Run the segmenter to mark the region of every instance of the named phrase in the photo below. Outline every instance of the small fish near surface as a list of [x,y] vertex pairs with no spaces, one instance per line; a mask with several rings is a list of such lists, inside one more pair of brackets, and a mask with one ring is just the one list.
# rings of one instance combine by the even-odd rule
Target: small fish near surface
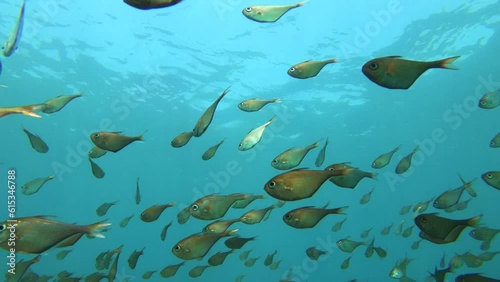
[[46,101],[42,104],[41,111],[45,113],[54,113],[59,111],[75,98],[82,97],[83,93],[77,93],[79,94],[67,95],[61,95]]
[[238,218],[237,219],[223,220],[218,220],[209,224],[203,228],[202,232],[207,233],[220,233],[225,232],[232,224],[242,221],[240,220],[242,219]]
[[99,158],[103,156],[107,153],[107,150],[104,150],[96,146],[94,146],[88,153],[88,157],[91,158]]
[[484,173],[481,177],[485,183],[494,188],[498,190],[500,190],[500,171],[491,171]]
[[22,129],[25,134],[26,134],[28,138],[32,148],[36,151],[40,153],[47,153],[49,149],[49,148],[45,142],[37,135],[33,134],[23,127]]
[[228,250],[230,251],[222,252],[218,252],[209,258],[207,262],[208,262],[208,264],[212,266],[216,266],[220,265],[224,262],[228,255],[233,253],[235,251],[233,250]]
[[347,253],[351,253],[357,248],[360,246],[365,245],[365,246],[368,245],[364,242],[362,242],[351,240],[350,241],[349,237],[342,239],[337,241],[336,244],[338,248],[342,251]]
[[272,205],[266,208],[256,210],[252,210],[242,215],[238,220],[246,224],[256,224],[266,220],[269,216],[271,212],[275,207],[276,206]]
[[227,247],[231,249],[241,249],[247,242],[256,240],[256,236],[247,238],[244,238],[239,236],[235,236],[226,240],[224,243],[226,246]]
[[[377,173],[367,172],[354,167],[351,167],[344,169],[341,175],[330,177],[330,181],[336,185],[342,188],[347,188],[354,189],[363,178],[367,178],[376,179]],[[334,171],[336,170],[332,165],[325,168],[325,171]]]
[[11,56],[18,47],[21,37],[23,29],[24,22],[25,6],[25,1],[23,0],[21,6],[19,14],[13,29],[9,37],[2,47],[2,54],[6,57],[7,57]]
[[318,154],[318,155],[315,162],[316,167],[320,167],[323,163],[325,159],[326,151],[326,149],[329,143],[328,138],[327,136],[326,139],[326,140],[324,145]]
[[193,136],[196,137],[200,137],[208,128],[212,121],[217,107],[222,98],[229,92],[229,88],[227,88],[212,104],[202,115],[197,122],[194,128],[193,129]]
[[[40,254],[68,239],[79,235],[78,240],[84,234],[93,237],[104,238],[104,236],[100,233],[102,229],[112,224],[110,223],[100,222],[89,225],[81,225],[69,224],[48,219],[47,217],[40,216],[18,218],[15,228],[16,236],[16,251],[25,253]],[[0,246],[7,251],[12,247],[8,245],[12,223],[7,222],[0,223]],[[77,243],[75,239],[72,244]]]
[[309,60],[295,65],[290,68],[287,73],[292,77],[300,79],[305,79],[317,76],[322,69],[328,64],[336,63],[338,61],[337,57],[332,59],[317,61]]
[[382,57],[371,60],[362,66],[362,73],[373,82],[383,87],[391,89],[409,89],[419,77],[427,70],[433,68],[457,69],[448,65],[461,56],[457,56],[435,61],[426,62],[401,59],[401,56],[391,56],[387,57]]
[[213,146],[212,146],[204,152],[202,156],[202,160],[210,160],[216,153],[218,149],[224,142],[224,139],[217,144]]
[[125,3],[131,6],[141,10],[145,10],[163,8],[167,7],[172,6],[181,2],[183,0],[124,0]]
[[437,209],[446,209],[457,204],[459,201],[464,191],[466,191],[473,197],[477,196],[476,192],[472,189],[472,182],[467,182],[459,175],[460,180],[462,181],[463,185],[457,188],[449,190],[443,193],[434,200],[433,206]]
[[22,193],[26,195],[30,195],[34,194],[39,191],[44,184],[48,181],[54,179],[55,175],[51,175],[51,176],[41,178],[37,178],[30,181],[22,186],[21,189]]
[[247,100],[246,100],[239,103],[238,106],[239,109],[246,112],[253,112],[258,111],[268,104],[273,103],[278,103],[282,102],[280,98],[266,100],[255,98]]
[[422,238],[437,244],[444,244],[451,243],[456,241],[463,230],[467,227],[476,227],[481,219],[482,215],[467,219],[459,220],[450,219],[438,216],[436,213],[432,213],[428,214],[421,214],[417,216],[414,220],[416,225],[421,231],[420,235]]
[[257,199],[263,199],[264,197],[264,195],[258,195],[250,194],[246,194],[245,198],[241,200],[236,201],[231,207],[231,208],[236,209],[243,209],[245,208],[251,203]]
[[122,135],[121,132],[96,132],[92,133],[90,137],[94,145],[104,150],[110,151],[115,153],[119,151],[131,143],[137,141],[144,141],[142,138],[146,131],[141,135],[133,137],[130,137]]
[[481,108],[486,109],[492,109],[498,107],[500,104],[500,89],[497,90],[493,91],[492,91],[485,94],[480,98],[478,106]]
[[244,199],[246,195],[239,193],[236,193],[228,195],[222,195],[212,194],[201,198],[196,201],[190,205],[189,209],[189,213],[194,217],[203,220],[211,220],[218,219],[224,216],[228,210],[234,202]]
[[240,151],[246,151],[251,149],[259,143],[266,128],[277,119],[273,116],[269,121],[260,126],[249,131],[249,133],[243,138],[238,147],[239,152]]
[[278,6],[269,5],[261,6],[250,6],[245,8],[242,12],[244,16],[251,20],[258,22],[275,22],[279,19],[286,13],[290,10],[304,5],[305,1],[294,4]]
[[88,158],[89,162],[90,162],[91,168],[92,173],[96,178],[101,179],[105,176],[105,173],[102,168],[93,161],[92,160],[91,158]]
[[163,212],[166,209],[174,206],[174,203],[166,203],[168,204],[158,205],[154,205],[146,209],[141,213],[140,217],[143,222],[152,222],[157,220]]
[[171,142],[171,146],[175,148],[179,148],[184,146],[189,142],[193,135],[193,131],[187,131],[189,132],[184,132],[174,138]]
[[18,106],[10,107],[6,107],[0,108],[0,118],[8,115],[15,114],[20,114],[33,117],[40,118],[42,117],[35,112],[41,109],[42,105],[40,104],[36,104],[34,105]]
[[117,205],[119,201],[114,201],[116,202],[107,202],[100,205],[96,210],[96,214],[99,216],[104,216],[112,206]]
[[178,242],[172,249],[172,253],[179,258],[185,260],[199,259],[204,257],[213,246],[218,240],[224,237],[232,236],[239,230],[237,229],[233,230],[220,233],[204,233],[194,234]]
[[326,251],[322,251],[314,247],[310,247],[306,249],[306,255],[312,260],[313,260],[317,261],[322,255],[326,255],[327,253]]
[[387,153],[385,153],[377,157],[373,162],[371,166],[376,169],[380,169],[388,165],[393,156],[395,152],[399,151],[399,150],[401,146],[399,146]]
[[347,207],[345,207],[330,209],[326,208],[326,206],[322,208],[315,208],[311,206],[307,206],[309,207],[304,207],[293,210],[287,213],[283,217],[283,221],[288,225],[292,227],[300,229],[311,228],[315,226],[326,216],[332,214],[343,214]]
[[395,170],[396,174],[402,174],[406,172],[411,167],[411,163],[413,155],[417,153],[419,151],[419,147],[417,146],[411,153],[401,159],[397,166]]
[[309,151],[319,146],[319,141],[318,141],[308,146],[299,148],[292,148],[287,150],[280,154],[272,161],[271,165],[275,168],[281,170],[287,170],[295,167],[299,165],[302,161]]

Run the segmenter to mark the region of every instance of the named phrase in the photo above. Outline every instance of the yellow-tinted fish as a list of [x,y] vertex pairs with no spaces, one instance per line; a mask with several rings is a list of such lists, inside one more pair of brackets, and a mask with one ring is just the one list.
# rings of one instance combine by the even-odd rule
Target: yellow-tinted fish
[[317,61],[313,61],[309,60],[295,65],[290,68],[287,73],[292,77],[300,79],[307,79],[305,78],[315,77],[322,69],[322,68],[328,64],[334,63],[338,61],[338,59],[334,58],[333,59]]
[[256,98],[255,98],[243,101],[238,104],[238,108],[246,112],[253,112],[258,111],[264,107],[266,105],[270,103],[280,103],[282,99],[276,98],[277,99],[264,100]]
[[191,215],[189,209],[191,208],[188,206],[181,210],[177,215],[177,220],[179,224],[185,224],[189,219]]
[[33,134],[27,130],[23,127],[22,129],[25,134],[26,134],[33,149],[40,153],[47,153],[49,149],[45,142],[37,135]]
[[326,206],[323,208],[316,208],[309,206],[292,210],[283,216],[283,221],[290,226],[298,229],[311,228],[317,225],[326,215],[335,214],[344,214],[344,212],[347,207],[336,208],[332,209],[327,209]]
[[439,209],[446,209],[458,203],[462,195],[465,190],[473,197],[477,196],[476,192],[472,189],[472,181],[467,182],[459,175],[461,181],[462,181],[463,185],[457,188],[449,190],[443,193],[435,199],[433,204],[434,208]]
[[239,236],[235,236],[237,237],[234,237],[227,239],[224,243],[228,248],[233,249],[239,249],[244,246],[247,242],[252,241],[253,241],[256,239],[256,235],[255,237],[243,238]]
[[175,148],[179,148],[184,146],[185,145],[189,142],[193,135],[193,131],[187,131],[189,132],[184,132],[174,138],[171,142],[171,146]]
[[345,163],[340,163],[329,165],[327,168],[330,170],[344,170],[350,168],[355,168],[350,165],[352,163],[350,162],[343,162]]
[[291,148],[280,154],[272,161],[271,165],[275,168],[281,170],[287,170],[295,167],[299,165],[309,151],[319,146],[319,141],[318,141],[308,146],[299,148]]
[[135,201],[136,205],[139,205],[141,201],[141,197],[139,185],[139,177],[137,177],[136,182],[136,186]]
[[224,139],[217,144],[213,146],[212,146],[204,152],[202,156],[202,160],[209,160],[214,156],[218,149],[220,145],[222,145],[224,143]]
[[41,109],[42,105],[38,104],[36,105],[18,106],[12,107],[8,107],[0,108],[0,118],[11,114],[22,114],[28,116],[39,118],[41,118],[41,116],[34,112]]
[[403,231],[403,227],[405,222],[405,220],[403,219],[400,224],[397,225],[394,231],[395,234],[397,235],[401,235]]
[[399,174],[405,173],[410,167],[411,165],[411,161],[414,154],[419,151],[419,147],[417,146],[412,152],[400,160],[395,170],[396,173]]
[[121,228],[122,228],[126,227],[131,219],[134,215],[133,213],[132,215],[131,215],[127,217],[126,217],[120,221],[120,224],[119,224]]
[[246,224],[255,224],[259,223],[264,220],[265,221],[269,216],[271,212],[275,207],[276,206],[272,205],[268,207],[263,209],[256,210],[252,210],[246,213],[240,217],[240,221]]
[[315,163],[316,167],[320,167],[323,163],[325,159],[327,145],[329,144],[328,140],[328,136],[326,139],[326,141],[323,147],[320,151],[316,159]]
[[246,195],[244,199],[236,201],[231,207],[231,208],[240,209],[246,208],[250,203],[257,199],[263,199],[264,197],[264,195],[244,194]]
[[185,263],[186,262],[181,262],[181,263],[174,265],[169,265],[162,269],[159,274],[160,274],[161,277],[165,278],[172,277],[176,274],[180,267],[184,265]]
[[213,103],[202,115],[198,121],[193,129],[193,136],[196,137],[200,137],[207,129],[212,121],[217,107],[222,98],[229,92],[229,88],[227,88]]
[[138,260],[141,255],[143,255],[145,247],[142,250],[138,251],[134,250],[133,252],[128,259],[128,264],[130,268],[131,269],[135,269]]
[[344,218],[344,219],[338,222],[334,225],[333,225],[331,230],[333,231],[331,232],[338,232],[340,230],[347,219],[347,217]]
[[220,233],[204,233],[194,234],[182,240],[175,245],[172,249],[173,254],[179,258],[186,260],[198,259],[204,257],[208,251],[212,248],[215,243],[221,238],[231,236],[239,230],[237,229],[233,230]]
[[[344,173],[340,175],[331,177],[330,181],[336,185],[343,188],[351,188],[351,189],[355,188],[362,179],[366,177],[373,179],[376,179],[377,173],[367,172],[357,169],[359,168],[349,167],[343,170]],[[326,166],[325,171],[335,171],[336,169],[331,165],[327,167]]]
[[484,94],[481,99],[480,97],[479,103],[479,107],[485,109],[491,109],[495,108],[500,105],[500,89],[497,90],[493,91]]
[[[17,252],[40,254],[64,241],[69,238],[78,235],[86,234],[91,237],[105,238],[101,233],[102,228],[109,226],[112,223],[99,222],[94,224],[81,226],[81,225],[68,224],[61,222],[54,221],[42,216],[18,218],[15,228],[16,244],[15,248]],[[12,223],[5,221],[0,226],[0,247],[6,250],[10,250],[11,246],[8,245],[10,234],[13,227]]]
[[154,205],[146,209],[141,213],[140,217],[142,221],[147,222],[151,222],[156,221],[166,208],[173,207],[175,203],[166,203],[168,204],[158,205]]
[[264,263],[265,266],[269,266],[273,263],[274,257],[277,253],[277,250],[274,251],[274,252],[266,256]]
[[115,153],[119,151],[131,143],[135,141],[143,141],[142,137],[146,133],[144,132],[141,136],[130,137],[122,135],[121,136],[121,132],[96,132],[92,133],[90,137],[93,143],[98,147],[104,150],[111,151]]
[[196,218],[204,220],[210,220],[217,219],[223,217],[234,202],[241,200],[245,198],[245,194],[235,193],[228,195],[222,195],[212,194],[199,199],[192,204],[190,206],[189,210],[190,214]]
[[251,20],[259,22],[275,22],[291,9],[299,7],[304,5],[305,1],[299,3],[287,5],[279,6],[265,5],[267,6],[250,6],[244,9],[242,12],[244,16]]
[[438,243],[450,243],[456,241],[460,234],[467,226],[476,227],[479,221],[482,216],[477,216],[469,219],[459,220],[455,220],[437,216],[435,213],[433,214],[420,214],[415,218],[415,222],[417,226],[427,237],[422,239],[437,239],[431,242]]
[[161,8],[172,6],[181,2],[183,0],[123,0],[125,3],[131,6],[141,10],[145,10]]
[[391,89],[407,89],[426,71],[431,68],[457,69],[449,66],[454,61],[461,56],[452,57],[436,61],[425,62],[417,61],[413,61],[401,59],[401,56],[390,56],[388,57],[383,57],[374,59],[363,65],[362,70],[363,74],[375,83],[383,87]]
[[88,158],[89,162],[90,162],[92,174],[97,178],[101,179],[102,178],[105,176],[105,173],[102,168],[93,161],[92,160],[91,158]]
[[13,29],[9,37],[2,47],[2,54],[6,57],[7,57],[11,56],[18,47],[21,38],[24,22],[24,18],[25,4],[24,0],[23,0],[21,6],[19,14]]
[[407,257],[401,261],[399,261],[396,265],[390,272],[389,276],[392,278],[396,279],[400,279],[407,276],[407,266],[415,259],[410,259]]
[[500,171],[490,171],[483,174],[482,174],[481,178],[483,179],[485,183],[494,188],[500,190]]
[[322,251],[314,247],[310,247],[306,249],[306,255],[312,260],[318,261],[316,260],[318,260],[320,256],[328,254],[327,253],[326,251]]
[[492,241],[495,236],[499,234],[500,234],[500,229],[495,229],[483,227],[478,228],[474,229],[468,233],[473,238],[477,240],[484,241]]
[[243,151],[245,151],[249,150],[258,144],[262,138],[262,136],[264,132],[267,127],[268,126],[275,121],[275,117],[272,117],[269,121],[262,125],[254,129],[253,129],[243,138],[238,147],[238,150]]
[[107,152],[107,151],[100,148],[96,146],[94,146],[88,153],[88,157],[93,158],[99,158],[106,154]]
[[42,104],[41,111],[45,113],[52,113],[57,112],[63,108],[67,104],[72,100],[76,98],[80,97],[84,94],[82,93],[77,93],[79,94],[69,95],[64,95],[58,96],[47,101],[43,103]]
[[339,249],[344,252],[351,253],[357,248],[362,245],[366,245],[366,243],[365,242],[361,242],[350,240],[348,236],[347,238],[343,239],[337,241],[336,244]]
[[428,200],[420,202],[414,206],[413,211],[414,213],[418,213],[419,214],[425,212],[428,208],[429,204],[435,199],[433,198],[431,198]]
[[203,228],[202,232],[207,233],[220,233],[224,232],[233,224],[241,221],[240,218],[236,218],[238,219],[224,220],[219,220],[209,224]]
[[53,179],[56,176],[54,175],[46,177],[34,179],[25,184],[21,187],[22,193],[26,195],[30,195],[34,194],[39,191],[44,184],[48,181]]
[[374,189],[371,189],[370,191],[362,196],[360,200],[360,204],[362,205],[366,204],[370,201],[372,193],[373,193]]
[[344,260],[341,265],[341,269],[345,270],[346,269],[349,267],[351,258],[353,256],[350,256]]
[[193,278],[194,278],[198,277],[202,275],[206,268],[210,267],[210,265],[205,265],[201,266],[197,266],[191,269],[188,273],[189,276]]
[[222,264],[225,260],[228,255],[233,253],[235,251],[233,250],[228,250],[230,251],[222,252],[218,252],[212,256],[208,259],[208,264],[212,266],[217,266]]
[[334,170],[332,171],[311,170],[301,169],[296,169],[276,176],[274,177],[265,184],[264,189],[271,196],[279,200],[290,201],[294,201],[311,197],[319,189],[323,183],[331,177],[334,176],[342,175],[343,171]]
[[373,162],[371,166],[371,167],[376,169],[380,169],[384,167],[389,164],[389,163],[392,158],[393,154],[399,150],[401,146],[399,146],[387,153],[385,153],[376,158]]

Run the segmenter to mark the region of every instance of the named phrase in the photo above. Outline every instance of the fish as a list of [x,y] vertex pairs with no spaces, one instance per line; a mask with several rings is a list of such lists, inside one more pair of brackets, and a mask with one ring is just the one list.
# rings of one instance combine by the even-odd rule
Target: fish
[[328,252],[320,250],[314,247],[310,247],[306,249],[306,255],[312,260],[316,261],[323,255],[327,255],[328,253]]
[[236,209],[241,209],[245,208],[252,202],[257,199],[263,199],[264,197],[264,195],[245,194],[245,198],[237,201],[230,207]]
[[344,252],[351,253],[357,248],[360,246],[365,245],[365,246],[368,245],[364,242],[361,242],[350,240],[348,236],[347,238],[342,239],[337,241],[336,244],[339,249]]
[[415,259],[410,259],[407,257],[404,258],[404,259],[396,263],[395,267],[390,271],[389,275],[390,277],[395,279],[399,279],[403,277],[406,277],[407,270],[407,266]]
[[483,261],[491,261],[496,255],[500,254],[500,251],[496,251],[494,252],[484,252],[479,255],[478,258]]
[[158,271],[156,270],[152,270],[154,271],[149,271],[145,272],[142,276],[142,278],[146,280],[151,278],[152,275]]
[[141,213],[140,217],[142,221],[147,222],[152,222],[157,220],[166,208],[172,207],[176,204],[172,203],[168,203],[166,204],[158,205],[154,205],[146,209]]
[[35,112],[41,109],[42,105],[41,104],[37,104],[35,105],[18,106],[10,107],[6,107],[0,108],[0,118],[8,115],[15,114],[20,114],[33,117],[40,118],[42,117]]
[[256,224],[266,220],[269,216],[271,212],[275,207],[276,206],[272,205],[266,208],[255,210],[255,209],[248,212],[242,215],[238,220],[246,224]]
[[101,217],[102,216],[104,216],[112,206],[118,204],[119,201],[114,201],[116,202],[108,202],[104,203],[97,208],[96,210],[96,214]]
[[120,224],[119,224],[121,228],[125,228],[128,224],[131,219],[134,215],[133,213],[132,215],[131,215],[127,217],[126,217],[120,221]]
[[427,235],[425,239],[438,244],[441,243],[450,243],[456,241],[462,231],[468,226],[472,227],[476,227],[480,220],[482,215],[477,216],[472,218],[460,220],[455,220],[442,217],[439,216],[435,213],[431,213],[429,214],[421,214],[417,216],[414,220],[418,228],[426,235]]
[[65,250],[58,252],[56,255],[56,259],[59,260],[63,260],[68,254],[72,252],[72,250]]
[[245,194],[237,193],[227,195],[223,195],[213,194],[200,198],[190,205],[189,211],[192,216],[199,219],[204,220],[211,220],[218,219],[223,217],[234,202],[241,200],[245,198]]
[[474,229],[469,232],[469,235],[473,238],[477,240],[484,241],[492,241],[495,236],[499,234],[500,234],[500,229],[495,229],[483,227],[479,227]]
[[95,272],[91,274],[90,274],[85,277],[85,282],[96,282],[100,281],[104,279],[107,279],[107,275],[104,274],[99,272]]
[[498,190],[500,190],[500,171],[490,171],[481,175],[481,177],[485,183],[494,188]]
[[480,108],[487,109],[492,109],[498,107],[500,104],[500,89],[498,89],[484,94],[480,99],[478,105]]
[[500,279],[496,279],[484,276],[478,273],[472,273],[468,274],[462,274],[456,277],[455,280],[457,282],[500,282]]
[[340,231],[340,230],[347,219],[347,217],[344,218],[344,219],[338,222],[334,225],[333,225],[331,230],[333,231],[331,232],[336,232]]
[[235,282],[242,282],[244,278],[246,275],[247,274],[242,274],[238,275],[235,279]]
[[274,257],[277,253],[277,250],[274,251],[274,252],[266,256],[264,263],[265,266],[269,266],[273,263]]
[[197,266],[191,269],[188,273],[189,276],[193,278],[194,278],[198,277],[202,275],[206,268],[210,267],[210,265],[205,265],[201,266]]
[[99,158],[103,156],[107,153],[107,151],[100,148],[96,146],[94,146],[88,153],[88,157],[91,158]]
[[240,254],[239,257],[240,260],[243,261],[247,260],[249,255],[253,250],[254,249],[250,249],[250,250],[245,251]]
[[418,249],[420,244],[423,240],[421,239],[414,241],[411,246],[412,251],[413,250],[417,250]]
[[362,196],[360,200],[360,204],[362,205],[366,204],[370,201],[372,193],[373,193],[374,189],[371,189],[371,190]]
[[264,23],[275,22],[278,20],[286,13],[290,10],[304,5],[306,1],[305,1],[294,4],[278,6],[273,5],[253,6],[246,7],[242,12],[244,16],[251,20]]
[[179,148],[184,146],[189,142],[192,137],[194,133],[193,131],[187,131],[189,132],[184,132],[174,138],[171,142],[171,146],[175,148]]
[[96,178],[101,179],[105,176],[105,173],[102,168],[93,161],[92,160],[91,158],[88,158],[89,162],[90,162],[91,168],[92,173]]
[[440,267],[444,268],[446,263],[445,264],[446,260],[446,257],[445,259],[446,254],[447,253],[443,252],[443,256],[441,258],[440,263]]
[[340,267],[344,270],[348,268],[350,264],[350,261],[352,256],[349,256],[349,257],[345,259],[342,263]]
[[224,232],[233,224],[237,222],[239,222],[242,220],[239,218],[235,219],[227,220],[218,220],[209,224],[203,228],[202,232],[205,233],[220,233]]
[[283,217],[283,221],[288,225],[292,227],[300,229],[311,228],[317,225],[326,215],[335,214],[344,214],[344,212],[348,207],[346,206],[338,208],[329,209],[325,207],[321,208],[315,208],[311,206],[303,207],[295,209],[287,213]]
[[363,239],[368,237],[369,235],[369,234],[374,227],[373,226],[363,231],[360,235],[361,239],[362,237]]
[[90,137],[94,145],[104,150],[110,151],[115,153],[119,151],[131,143],[137,141],[144,141],[142,137],[146,132],[138,136],[132,137],[125,136],[120,133],[122,132],[96,132],[92,133]]
[[411,162],[413,155],[419,151],[419,147],[417,146],[412,152],[400,160],[395,170],[396,174],[402,174],[406,172],[410,167],[411,166]]
[[2,54],[6,57],[8,57],[12,55],[18,48],[18,47],[22,34],[24,23],[25,1],[23,0],[21,5],[19,14],[13,29],[9,37],[2,47]]
[[329,143],[328,138],[329,137],[326,137],[326,141],[323,147],[318,154],[318,155],[315,162],[316,167],[320,167],[323,163],[325,159],[326,151],[326,149]]
[[299,165],[309,151],[319,146],[319,141],[318,141],[308,146],[299,148],[292,148],[287,150],[280,154],[272,161],[271,165],[275,168],[281,170],[287,170],[295,167]]
[[452,269],[449,267],[444,269],[440,269],[438,270],[436,266],[434,272],[434,273],[429,272],[430,276],[431,277],[437,282],[444,282],[446,281],[446,277],[445,279],[447,273],[452,272]]
[[227,247],[231,249],[241,249],[246,243],[250,241],[254,241],[257,237],[256,236],[247,238],[243,238],[239,236],[235,236],[226,240],[224,243],[226,246]]
[[365,251],[365,257],[367,258],[371,258],[373,256],[374,250],[374,243],[375,239],[373,238],[371,242],[368,245]]
[[414,225],[411,226],[407,228],[402,232],[402,236],[403,238],[407,238],[411,236],[412,234],[412,230],[413,232]]
[[278,209],[279,208],[283,207],[286,202],[287,201],[280,200],[279,199],[275,205]]
[[217,107],[222,98],[229,92],[229,88],[227,88],[213,103],[202,115],[197,122],[194,128],[193,129],[193,136],[196,137],[200,137],[208,128],[212,121]]
[[255,257],[257,258],[251,258],[247,259],[244,263],[245,266],[250,267],[254,265],[259,258],[260,260],[260,257]]
[[399,151],[401,146],[399,146],[387,153],[385,153],[377,157],[372,163],[371,167],[376,169],[380,169],[388,165],[392,158],[395,152]]
[[408,213],[413,205],[414,204],[410,204],[410,205],[403,206],[400,210],[399,213],[400,215],[404,215]]
[[181,259],[186,260],[198,259],[203,258],[206,254],[213,246],[218,240],[225,237],[232,236],[239,230],[235,229],[230,231],[226,231],[222,233],[204,233],[194,234],[188,237],[183,239],[176,244],[172,249],[172,253],[177,257]]
[[[338,176],[334,176],[330,178],[330,181],[336,185],[343,188],[349,188],[354,189],[363,178],[367,177],[372,179],[376,179],[377,173],[367,172],[358,169],[353,167],[349,167],[344,169],[342,174]],[[335,171],[336,169],[331,166],[325,167],[325,171]]]
[[222,145],[224,143],[224,139],[217,144],[213,146],[212,146],[204,152],[202,156],[202,160],[209,160],[214,156],[218,149],[220,145]]
[[389,56],[374,59],[369,61],[363,65],[362,70],[363,74],[373,82],[383,87],[390,89],[409,89],[422,74],[429,69],[434,68],[440,68],[456,70],[456,68],[450,66],[450,64],[461,56],[456,56],[440,60],[427,62],[401,59],[401,56]]
[[301,79],[305,79],[317,76],[322,69],[328,64],[336,63],[338,61],[337,57],[332,59],[315,61],[309,60],[295,65],[289,68],[287,72],[291,77]]
[[33,149],[38,152],[41,153],[47,153],[49,149],[49,148],[47,145],[39,136],[32,133],[27,130],[23,127],[22,128],[23,132],[26,134]]
[[159,275],[164,278],[172,277],[176,274],[180,267],[184,265],[185,263],[186,262],[181,262],[181,263],[173,265],[169,265],[164,268],[160,271]]
[[42,187],[45,183],[55,178],[55,174],[50,176],[41,178],[37,178],[30,181],[23,185],[21,188],[22,193],[26,195],[31,195],[37,193]]
[[208,264],[212,266],[216,266],[220,265],[224,262],[228,255],[233,253],[235,251],[231,249],[231,250],[224,252],[218,252],[212,256],[208,259]]
[[146,247],[143,247],[143,249],[139,251],[134,250],[133,252],[128,259],[128,264],[130,268],[131,269],[135,269],[136,266],[139,258],[143,254]]
[[499,133],[495,135],[490,142],[489,146],[492,148],[499,148],[500,146],[500,133]]
[[123,0],[124,2],[125,3],[133,7],[141,10],[145,10],[163,8],[175,5],[181,2],[183,0]]
[[48,100],[42,103],[41,111],[45,113],[54,113],[59,111],[75,98],[82,97],[83,93],[76,93],[78,94],[68,95],[61,95],[54,98]]
[[139,205],[141,201],[141,197],[139,185],[139,177],[137,177],[136,182],[136,186],[135,201],[136,205]]
[[389,224],[391,225],[386,226],[381,230],[380,234],[383,236],[385,236],[389,234],[391,229],[392,229],[393,225],[393,223]]
[[30,270],[29,269],[32,265],[40,261],[41,255],[37,255],[37,256],[29,260],[25,261],[22,259],[16,263],[15,267],[10,271],[5,271],[6,273],[5,274],[6,282],[10,282],[25,281],[26,277]]
[[397,225],[394,231],[395,234],[397,235],[401,235],[403,231],[403,227],[405,222],[405,220],[403,219],[400,224]]
[[[81,225],[69,224],[48,219],[44,216],[27,217],[17,218],[15,229],[16,239],[16,251],[24,253],[39,254],[44,252],[71,237],[81,234],[86,234],[91,237],[105,238],[100,231],[112,223],[100,222],[88,225]],[[8,239],[10,235],[10,228],[14,225],[10,222],[6,221],[0,225],[0,247],[8,251],[11,248],[8,244]]]
[[189,209],[191,208],[188,206],[183,209],[177,214],[177,222],[180,224],[185,224],[189,219],[191,215]]
[[483,265],[483,261],[481,260],[475,255],[469,252],[465,252],[464,254],[460,255],[460,258],[468,267],[473,268],[478,268],[482,266]]
[[170,221],[170,223],[166,225],[165,225],[160,234],[160,239],[163,241],[165,241],[168,229],[172,226],[173,222],[174,221]]
[[251,149],[257,145],[261,140],[264,132],[266,128],[276,120],[276,116],[273,116],[269,121],[260,126],[249,131],[249,133],[243,138],[238,147],[239,152],[240,151],[246,151]]
[[435,199],[433,198],[430,199],[425,201],[423,201],[419,203],[414,206],[413,211],[414,213],[418,213],[419,214],[425,212],[428,208],[429,204]]
[[273,262],[269,267],[271,270],[276,270],[279,266],[282,260],[278,260],[280,261]]
[[443,193],[435,199],[433,204],[434,208],[439,209],[446,209],[458,203],[462,195],[465,190],[469,193],[470,196],[475,197],[477,196],[477,193],[473,190],[472,185],[472,181],[467,182],[459,175],[460,180],[462,181],[463,185],[457,188],[449,190]]
[[345,172],[336,170],[330,171],[300,169],[295,169],[276,176],[271,179],[265,184],[264,189],[269,195],[279,200],[290,201],[294,201],[308,198],[315,194],[322,184],[327,181],[331,177],[341,175]]
[[246,100],[239,103],[238,106],[239,109],[246,112],[253,112],[258,111],[268,104],[273,103],[280,103],[282,99],[278,98],[266,100],[255,98],[247,100]]

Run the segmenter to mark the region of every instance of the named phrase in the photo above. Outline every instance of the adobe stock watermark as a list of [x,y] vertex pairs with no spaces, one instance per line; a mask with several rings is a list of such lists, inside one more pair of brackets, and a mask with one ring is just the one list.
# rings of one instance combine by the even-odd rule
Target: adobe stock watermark
[[500,88],[500,81],[494,81],[491,73],[486,77],[481,75],[477,77],[478,83],[473,94],[466,96],[461,103],[455,103],[443,112],[442,119],[449,127],[437,127],[431,130],[429,136],[421,140],[416,138],[414,141],[415,146],[419,146],[419,151],[415,153],[412,159],[412,164],[410,168],[406,173],[399,175],[392,172],[385,172],[383,176],[388,185],[389,189],[394,192],[398,186],[405,182],[406,178],[411,176],[417,168],[424,164],[426,160],[432,156],[440,146],[447,141],[449,137],[447,132],[458,130],[463,124],[465,120],[469,119],[474,112],[480,110],[478,103],[481,97],[486,93]]

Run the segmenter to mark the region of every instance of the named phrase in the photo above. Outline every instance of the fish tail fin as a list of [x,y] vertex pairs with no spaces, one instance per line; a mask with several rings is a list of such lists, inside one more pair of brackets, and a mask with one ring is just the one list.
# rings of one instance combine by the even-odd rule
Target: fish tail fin
[[219,97],[216,102],[220,101],[229,91],[231,86],[228,86]]
[[137,140],[140,141],[144,141],[143,137],[148,131],[149,130],[145,130],[142,134],[137,137]]
[[273,116],[266,124],[265,126],[267,127],[268,126],[275,121],[276,121],[276,116]]
[[295,4],[294,8],[302,6],[307,2],[307,0],[305,1],[300,2],[296,4]]
[[101,233],[103,228],[104,228],[111,225],[111,223],[105,222],[100,222],[86,226],[87,230],[87,235],[88,235],[95,238],[104,238],[106,237],[102,234]]
[[255,198],[258,199],[264,199],[265,197],[265,195],[261,194],[263,195],[259,195]]
[[448,65],[454,62],[454,61],[460,57],[461,56],[455,56],[453,57],[452,57],[436,61],[433,62],[432,67],[435,68],[442,68],[447,69],[458,70],[458,68]]
[[235,233],[239,231],[239,229],[235,229],[233,230],[227,231],[223,233],[225,238],[225,236],[231,236],[235,234]]
[[339,59],[337,58],[333,58],[331,59],[326,61],[327,64],[334,63],[338,62]]
[[308,146],[308,147],[306,148],[310,150],[315,148],[319,146],[320,144],[320,140],[319,140],[314,143]]
[[402,146],[402,144],[400,144],[400,145],[396,147],[393,151],[394,153],[400,150]]
[[342,207],[333,209],[328,210],[329,214],[345,214],[345,210],[349,207],[347,206]]
[[368,177],[372,179],[377,180],[378,173],[376,173],[370,172],[368,176]]
[[472,187],[472,182],[476,180],[474,179],[469,182],[466,182],[460,174],[458,174],[459,177],[463,184],[465,189],[469,194],[469,195],[473,197],[477,197],[477,193],[475,191]]
[[276,98],[272,100],[272,102],[277,103],[281,103],[282,99],[280,98]]
[[33,105],[31,106],[27,106],[21,107],[20,113],[24,115],[39,118],[41,118],[41,116],[34,112],[42,107],[42,105]]
[[37,255],[36,257],[32,259],[33,263],[36,263],[40,261],[41,255]]
[[482,218],[483,214],[479,214],[481,215],[472,218],[467,221],[467,224],[471,227],[479,227],[481,218]]

